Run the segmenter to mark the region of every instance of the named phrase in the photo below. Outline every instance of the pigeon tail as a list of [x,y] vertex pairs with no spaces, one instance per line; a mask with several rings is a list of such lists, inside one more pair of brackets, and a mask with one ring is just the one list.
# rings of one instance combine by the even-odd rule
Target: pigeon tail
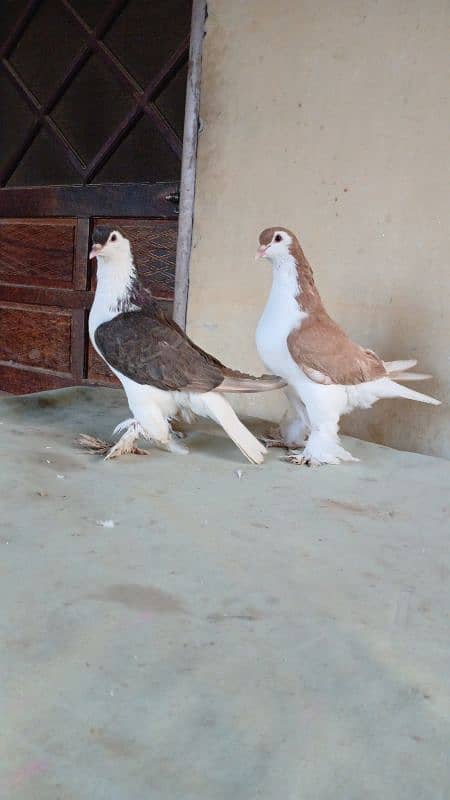
[[254,376],[236,371],[230,370],[226,372],[224,379],[220,385],[215,388],[214,392],[251,393],[255,393],[280,389],[286,387],[286,381],[277,376],[271,375]]
[[390,379],[394,381],[418,381],[431,379],[433,375],[422,373],[410,372],[411,368],[417,365],[417,360],[413,359],[409,360],[402,360],[383,362],[386,370]]
[[424,403],[435,405],[441,405],[442,402],[428,395],[421,393],[395,382],[396,381],[390,379],[385,382],[379,382],[380,389],[379,398],[392,398],[396,397],[408,399]]

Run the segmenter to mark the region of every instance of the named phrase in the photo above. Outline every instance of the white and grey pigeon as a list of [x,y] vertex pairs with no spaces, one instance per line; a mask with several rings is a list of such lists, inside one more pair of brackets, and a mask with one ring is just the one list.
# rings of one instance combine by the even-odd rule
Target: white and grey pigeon
[[[440,405],[438,400],[401,385],[396,381],[421,380],[432,376],[408,372],[417,362],[413,360],[384,362],[371,350],[363,348],[350,340],[345,333],[327,314],[315,284],[312,270],[294,233],[283,227],[271,227],[260,233],[257,258],[268,258],[272,265],[273,280],[269,297],[256,331],[256,343],[259,354],[267,369],[284,378],[288,385],[286,393],[291,407],[280,424],[281,443],[294,450],[287,459],[294,463],[310,465],[329,464],[357,460],[341,446],[338,435],[340,417],[357,408],[369,408],[378,400],[384,398],[404,398],[435,405]],[[303,446],[303,452],[294,452]]]
[[122,437],[106,456],[110,458],[128,452],[139,452],[133,445],[139,436],[150,440],[160,448],[179,453],[189,452],[173,433],[170,422],[178,417],[191,422],[195,416],[210,418],[219,424],[251,463],[258,464],[263,461],[266,450],[262,443],[242,424],[224,396],[223,392],[259,392],[284,387],[285,381],[271,375],[256,377],[230,369],[195,345],[165,313],[139,281],[129,241],[119,230],[99,225],[94,231],[90,258],[97,258],[97,287],[89,318],[89,335],[94,348],[122,383],[133,417],[117,427],[116,432],[123,432]]

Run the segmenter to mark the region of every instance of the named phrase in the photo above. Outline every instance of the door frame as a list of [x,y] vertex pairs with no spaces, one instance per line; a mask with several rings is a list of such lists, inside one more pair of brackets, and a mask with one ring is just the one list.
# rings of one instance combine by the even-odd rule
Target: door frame
[[199,129],[199,112],[202,62],[202,50],[207,9],[206,0],[193,0],[191,23],[190,42],[186,97],[180,187],[180,195],[176,260],[173,318],[182,328],[186,329],[186,321],[189,286],[190,260],[191,258],[196,178],[198,133]]

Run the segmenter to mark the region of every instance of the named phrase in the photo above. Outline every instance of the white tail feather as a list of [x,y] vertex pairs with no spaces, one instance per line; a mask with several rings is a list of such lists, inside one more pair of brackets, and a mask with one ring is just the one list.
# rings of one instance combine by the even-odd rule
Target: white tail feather
[[261,464],[267,451],[265,447],[256,438],[241,422],[231,406],[225,398],[219,394],[208,393],[201,396],[202,404],[207,415],[219,424],[240,450],[249,461],[254,464]]
[[418,373],[408,371],[417,364],[417,360],[413,359],[409,360],[402,360],[383,362],[390,379],[393,381],[416,381],[427,380],[432,377],[430,374]]
[[422,393],[416,391],[393,381],[389,379],[385,384],[385,389],[379,397],[399,397],[433,405],[440,405],[441,401]]
[[417,359],[411,359],[409,360],[400,360],[383,362],[385,368],[388,374],[396,372],[405,372],[417,365]]
[[411,372],[395,372],[390,374],[390,379],[397,381],[418,381],[427,380],[432,378],[432,374],[427,374]]

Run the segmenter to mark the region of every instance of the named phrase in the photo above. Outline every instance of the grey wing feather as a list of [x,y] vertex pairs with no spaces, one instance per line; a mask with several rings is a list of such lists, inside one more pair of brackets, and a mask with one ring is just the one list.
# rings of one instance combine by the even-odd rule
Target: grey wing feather
[[95,333],[95,341],[102,355],[108,364],[122,374],[138,383],[170,391],[179,390],[205,392],[211,391],[222,383],[225,369],[218,361],[192,344],[182,331],[162,314],[155,314],[144,311],[131,311],[119,315],[112,320],[99,326]]

